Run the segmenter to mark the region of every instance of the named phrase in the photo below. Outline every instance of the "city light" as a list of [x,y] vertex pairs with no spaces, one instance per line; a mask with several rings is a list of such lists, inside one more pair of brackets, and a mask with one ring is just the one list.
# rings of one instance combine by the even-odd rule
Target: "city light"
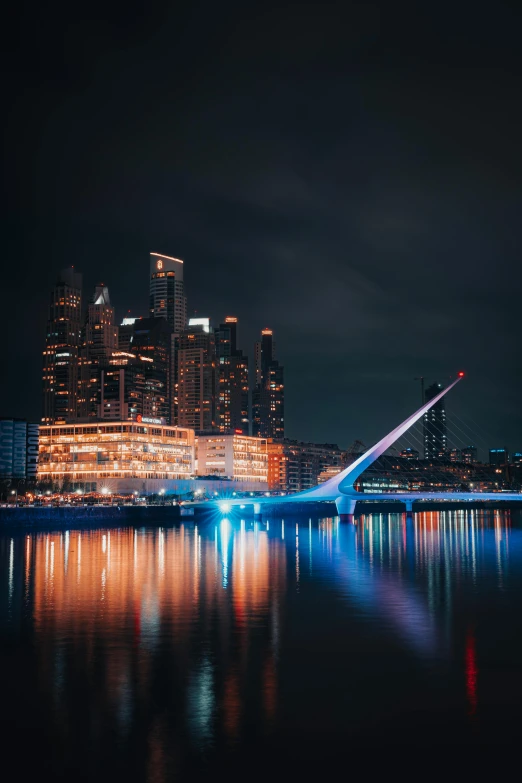
[[230,511],[230,507],[231,508],[229,503],[221,503],[219,507],[220,507],[221,512],[226,513]]

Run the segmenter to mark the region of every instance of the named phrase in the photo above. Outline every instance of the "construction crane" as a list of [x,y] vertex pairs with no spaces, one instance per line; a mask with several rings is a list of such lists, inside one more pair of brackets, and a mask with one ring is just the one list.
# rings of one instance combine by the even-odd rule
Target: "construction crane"
[[425,377],[423,376],[418,376],[420,377],[415,377],[414,380],[416,380],[420,381],[421,391],[421,405],[423,405],[425,401],[424,387],[424,383]]

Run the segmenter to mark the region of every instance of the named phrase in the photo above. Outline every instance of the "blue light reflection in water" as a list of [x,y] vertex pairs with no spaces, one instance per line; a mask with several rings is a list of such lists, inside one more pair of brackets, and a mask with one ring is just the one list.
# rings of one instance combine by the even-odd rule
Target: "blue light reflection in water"
[[520,729],[519,706],[522,701],[522,526],[519,512],[470,511],[364,515],[353,524],[334,518],[273,518],[262,521],[236,517],[154,528],[45,532],[0,536],[0,630],[3,638],[1,675],[6,741],[30,735],[33,752],[23,760],[27,774],[42,764],[65,776],[80,767],[85,781],[120,775],[129,780],[167,780],[177,774],[193,774],[236,764],[275,764],[282,748],[300,746],[299,754],[288,756],[293,771],[306,772],[308,763],[341,753],[347,738],[359,748],[371,746],[376,730],[381,743],[396,743],[406,734],[416,747],[434,750],[442,743],[478,749],[505,742]]

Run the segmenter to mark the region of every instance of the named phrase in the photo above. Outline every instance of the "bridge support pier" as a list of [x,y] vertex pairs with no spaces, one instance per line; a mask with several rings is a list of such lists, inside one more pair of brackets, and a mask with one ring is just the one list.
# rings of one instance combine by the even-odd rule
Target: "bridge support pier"
[[405,500],[404,503],[405,503],[406,511],[407,516],[410,517],[412,516],[413,508],[413,501],[411,500]]
[[254,514],[256,516],[260,516],[261,514],[261,504],[259,503],[255,503],[253,504]]
[[339,516],[344,517],[348,517],[348,521],[353,521],[353,518],[357,500],[346,495],[341,495],[335,500],[337,511]]

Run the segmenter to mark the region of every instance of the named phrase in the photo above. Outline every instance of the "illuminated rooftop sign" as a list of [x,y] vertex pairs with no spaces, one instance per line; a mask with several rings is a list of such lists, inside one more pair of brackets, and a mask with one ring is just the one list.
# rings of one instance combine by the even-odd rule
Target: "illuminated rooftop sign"
[[156,425],[165,425],[167,421],[163,418],[146,417],[139,414],[136,417],[136,421],[139,423],[149,424]]

